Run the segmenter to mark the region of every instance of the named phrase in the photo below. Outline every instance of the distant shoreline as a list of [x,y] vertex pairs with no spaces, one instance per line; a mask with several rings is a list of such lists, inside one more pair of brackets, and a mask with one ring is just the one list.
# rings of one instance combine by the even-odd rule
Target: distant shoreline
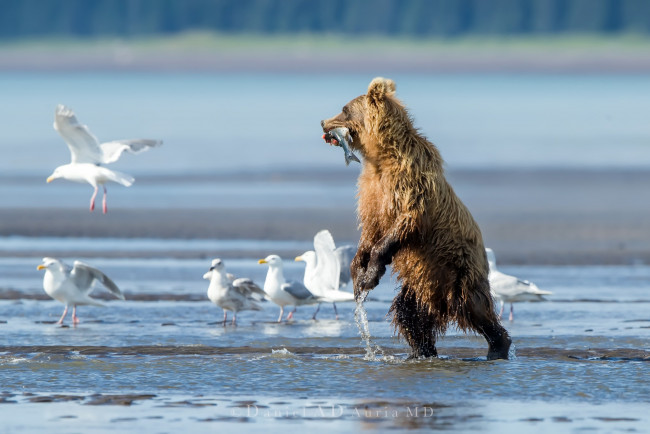
[[21,71],[66,72],[77,71],[96,72],[198,72],[215,73],[238,72],[295,73],[488,73],[650,73],[650,39],[626,37],[613,38],[568,36],[550,38],[498,39],[482,38],[415,40],[393,39],[358,39],[333,36],[302,35],[290,37],[234,36],[190,33],[169,37],[128,40],[46,40],[22,41],[0,44],[0,71]]

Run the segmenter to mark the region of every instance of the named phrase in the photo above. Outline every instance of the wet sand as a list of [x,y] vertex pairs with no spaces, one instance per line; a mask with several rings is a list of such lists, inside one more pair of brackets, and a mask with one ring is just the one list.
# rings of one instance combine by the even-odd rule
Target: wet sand
[[270,240],[299,240],[312,238],[316,227],[331,227],[341,239],[357,239],[354,209],[315,210],[259,209],[163,209],[111,209],[107,215],[100,215],[68,209],[0,209],[0,233],[6,235],[66,237],[72,236],[83,237],[128,238],[247,239]]
[[[481,227],[486,245],[498,252],[498,261],[503,264],[627,264],[650,263],[650,188],[650,171],[641,169],[625,170],[537,169],[533,170],[499,169],[448,170],[448,180],[471,211]],[[167,209],[111,209],[107,215],[86,212],[82,209],[32,208],[0,208],[0,236],[55,237],[94,237],[188,239],[310,240],[318,229],[327,228],[342,242],[356,243],[359,237],[354,199],[336,206],[320,207],[301,207],[299,203],[287,208],[221,206],[217,208],[174,208],[171,202]],[[225,250],[220,252],[151,250],[122,252],[118,250],[113,252],[101,252],[102,256],[165,257],[201,258],[217,254],[226,257],[241,257],[242,252]],[[258,179],[291,176],[297,182],[346,182],[354,186],[357,172],[316,171],[312,173],[258,174]],[[0,252],[4,256],[46,256],[46,251]],[[91,257],[98,253],[74,251],[68,255]],[[267,253],[246,251],[247,255],[263,256]],[[295,255],[303,252],[287,251],[282,255]]]

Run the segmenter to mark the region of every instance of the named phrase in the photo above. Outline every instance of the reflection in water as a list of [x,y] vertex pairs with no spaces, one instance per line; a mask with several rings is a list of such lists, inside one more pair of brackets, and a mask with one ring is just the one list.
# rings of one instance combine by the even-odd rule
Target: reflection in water
[[333,319],[329,320],[325,319],[320,319],[304,327],[302,332],[305,336],[314,337],[341,337],[344,328],[347,328],[351,325],[346,321]]
[[127,393],[119,394],[41,394],[25,397],[18,394],[4,393],[0,395],[0,403],[17,403],[10,413],[5,413],[3,423],[20,424],[24,431],[36,431],[45,426],[48,432],[69,432],[71,424],[92,432],[103,432],[110,428],[123,429],[126,421],[130,430],[136,429],[143,432],[167,432],[171,426],[181,426],[194,432],[213,432],[218,428],[224,428],[231,432],[248,432],[256,424],[263,424],[265,432],[278,432],[307,426],[310,432],[322,433],[365,429],[417,429],[458,431],[505,432],[524,432],[535,430],[563,432],[567,425],[573,430],[642,431],[649,419],[645,414],[643,404],[612,403],[605,408],[588,404],[578,404],[568,407],[565,402],[545,401],[539,400],[524,402],[505,400],[450,402],[446,400],[430,400],[394,399],[288,398],[276,399],[247,393],[236,397],[225,396],[211,397],[178,393],[154,394]]

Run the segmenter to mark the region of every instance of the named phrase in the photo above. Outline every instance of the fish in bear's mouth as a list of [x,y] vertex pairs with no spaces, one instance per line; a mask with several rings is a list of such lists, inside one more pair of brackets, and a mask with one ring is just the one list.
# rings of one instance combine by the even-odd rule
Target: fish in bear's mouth
[[346,166],[352,161],[361,162],[352,152],[350,147],[350,143],[352,143],[352,138],[349,132],[348,128],[342,127],[338,127],[330,130],[323,134],[322,138],[328,143],[335,146],[341,146],[344,150],[345,160]]

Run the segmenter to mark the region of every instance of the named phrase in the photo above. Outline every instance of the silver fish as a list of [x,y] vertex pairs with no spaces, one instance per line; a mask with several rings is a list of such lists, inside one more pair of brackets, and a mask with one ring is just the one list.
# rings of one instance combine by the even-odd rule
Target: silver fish
[[327,134],[330,140],[334,139],[338,142],[338,146],[340,146],[344,149],[345,159],[346,166],[348,166],[350,161],[355,161],[361,163],[357,156],[353,154],[351,150],[349,145],[352,141],[348,128],[342,127],[331,129]]

